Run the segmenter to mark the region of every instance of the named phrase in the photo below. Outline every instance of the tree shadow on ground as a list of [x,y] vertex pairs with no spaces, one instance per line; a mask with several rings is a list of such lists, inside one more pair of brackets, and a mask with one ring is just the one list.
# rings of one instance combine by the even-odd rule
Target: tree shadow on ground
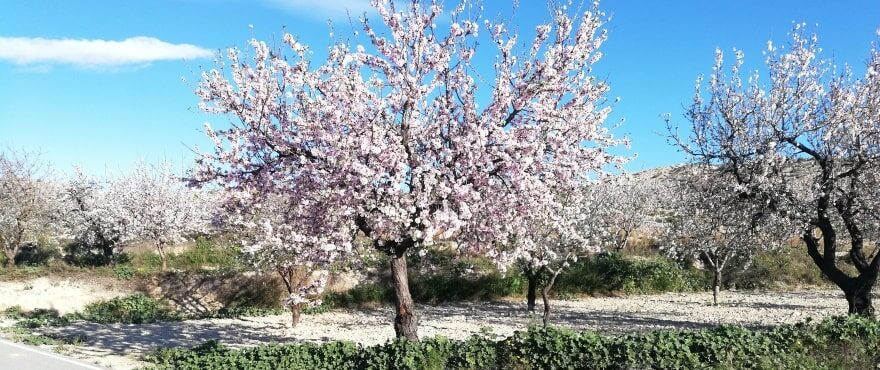
[[[338,310],[316,315],[307,315],[296,329],[287,328],[288,315],[234,319],[199,320],[145,324],[103,324],[76,322],[66,327],[41,329],[48,335],[67,338],[85,337],[81,351],[93,356],[112,355],[142,355],[161,347],[191,347],[209,340],[236,347],[270,343],[323,342],[338,340],[356,341],[369,345],[393,339],[393,308],[387,306],[379,309],[349,310]],[[731,303],[717,306],[708,306],[699,299],[673,305],[655,305],[660,297],[631,298],[619,307],[603,305],[582,305],[578,302],[554,301],[551,324],[579,330],[593,330],[608,334],[621,334],[660,329],[698,329],[714,327],[723,323],[733,323],[756,328],[766,327],[768,322],[791,322],[795,314],[807,308],[825,315],[838,308],[817,302],[809,303],[812,296],[807,296],[807,303],[774,303],[775,297],[747,301],[741,295],[731,295]],[[533,316],[527,314],[524,302],[460,302],[438,305],[417,305],[417,312],[420,322],[420,334],[424,337],[439,335],[460,339],[476,334],[495,333],[503,336],[541,324],[541,309]],[[703,310],[695,310],[695,305],[700,305]],[[796,316],[800,320],[807,316]]]

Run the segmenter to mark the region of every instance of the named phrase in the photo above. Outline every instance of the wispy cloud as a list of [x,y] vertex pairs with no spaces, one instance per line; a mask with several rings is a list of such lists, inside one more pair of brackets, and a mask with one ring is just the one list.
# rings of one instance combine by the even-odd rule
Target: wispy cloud
[[94,39],[54,39],[19,37],[0,37],[0,59],[21,65],[39,65],[66,64],[84,67],[115,67],[140,64],[157,61],[208,58],[215,54],[210,50],[189,44],[176,44],[165,42],[155,38],[139,36],[125,39],[121,41]]
[[365,12],[371,12],[373,9],[370,4],[370,0],[264,0],[264,2],[272,6],[295,12],[299,14],[307,15],[327,19],[341,19],[350,16],[355,19],[359,17]]

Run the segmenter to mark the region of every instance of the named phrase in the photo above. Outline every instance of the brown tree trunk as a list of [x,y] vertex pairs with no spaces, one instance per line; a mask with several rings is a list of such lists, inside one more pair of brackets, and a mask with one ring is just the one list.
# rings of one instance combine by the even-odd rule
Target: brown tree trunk
[[398,252],[391,255],[391,265],[392,281],[395,292],[395,300],[396,316],[394,322],[395,333],[398,338],[404,337],[411,340],[418,341],[417,329],[418,321],[415,315],[415,306],[409,289],[407,265],[405,250]]
[[549,324],[551,308],[550,309],[549,292],[551,287],[548,285],[541,290],[541,294],[544,308],[543,313],[543,326],[546,328]]
[[[539,269],[539,274],[549,273],[549,278],[544,287],[542,288],[541,293],[544,306],[543,323],[544,327],[547,327],[549,325],[550,313],[550,303],[549,294],[551,290],[555,283],[555,281],[564,268],[560,267],[556,269],[554,269],[544,266],[540,271]],[[571,256],[567,256],[564,260],[568,260]]]
[[164,246],[160,243],[161,244],[157,244],[157,248],[159,256],[160,256],[161,264],[161,271],[167,271],[167,257],[164,248]]
[[290,307],[291,311],[291,328],[295,328],[298,324],[300,322],[302,310],[300,306],[298,305],[293,305]]
[[532,273],[527,273],[528,288],[527,293],[527,309],[530,315],[535,312],[536,301],[537,281],[538,279],[536,274]]
[[713,305],[718,305],[718,297],[720,292],[721,276],[721,271],[717,269],[714,270],[713,289]]
[[4,249],[4,253],[6,258],[5,266],[11,269],[16,267],[15,260],[15,254],[16,254],[14,250]]

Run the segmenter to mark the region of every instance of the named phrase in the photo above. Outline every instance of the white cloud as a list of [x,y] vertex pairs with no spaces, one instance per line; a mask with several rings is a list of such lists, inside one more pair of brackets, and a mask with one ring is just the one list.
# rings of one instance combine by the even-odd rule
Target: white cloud
[[267,3],[273,6],[296,12],[297,14],[301,14],[323,18],[325,19],[330,18],[337,19],[346,18],[350,15],[353,19],[357,19],[365,12],[371,12],[373,9],[369,0],[263,0]]
[[112,66],[120,66],[145,63],[156,61],[206,58],[211,57],[215,54],[210,50],[189,44],[173,44],[151,37],[137,36],[120,41],[93,39],[54,39],[19,37],[0,37],[0,59],[22,65],[45,64],[68,64],[85,67]]

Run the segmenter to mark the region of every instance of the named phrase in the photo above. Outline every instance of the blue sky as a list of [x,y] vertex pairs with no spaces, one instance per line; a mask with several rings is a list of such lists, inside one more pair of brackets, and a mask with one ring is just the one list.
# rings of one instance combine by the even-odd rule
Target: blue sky
[[[234,46],[244,46],[248,38],[275,39],[286,29],[320,52],[329,41],[327,20],[332,17],[337,33],[350,29],[344,9],[360,14],[369,0],[199,0],[107,1],[1,0],[0,5],[0,145],[39,152],[61,172],[68,172],[76,163],[92,174],[131,167],[139,159],[153,161],[165,158],[185,168],[193,157],[188,147],[208,144],[200,128],[205,121],[221,126],[227,119],[199,113],[193,91],[200,69],[212,67],[212,52]],[[880,1],[758,0],[722,1],[662,1],[604,0],[600,7],[612,17],[608,25],[609,39],[603,48],[605,56],[595,71],[612,85],[611,97],[622,98],[614,107],[613,121],[626,118],[618,133],[632,137],[632,151],[639,156],[626,167],[634,171],[683,161],[661,134],[666,130],[661,115],[670,112],[674,120],[682,122],[682,112],[692,95],[695,76],[710,72],[715,48],[745,50],[748,66],[759,68],[767,40],[784,43],[793,21],[808,23],[818,35],[827,56],[832,56],[840,63],[851,63],[860,72],[880,26]],[[548,20],[547,2],[524,0],[511,19],[523,33]],[[508,1],[485,1],[487,16],[510,15]]]

